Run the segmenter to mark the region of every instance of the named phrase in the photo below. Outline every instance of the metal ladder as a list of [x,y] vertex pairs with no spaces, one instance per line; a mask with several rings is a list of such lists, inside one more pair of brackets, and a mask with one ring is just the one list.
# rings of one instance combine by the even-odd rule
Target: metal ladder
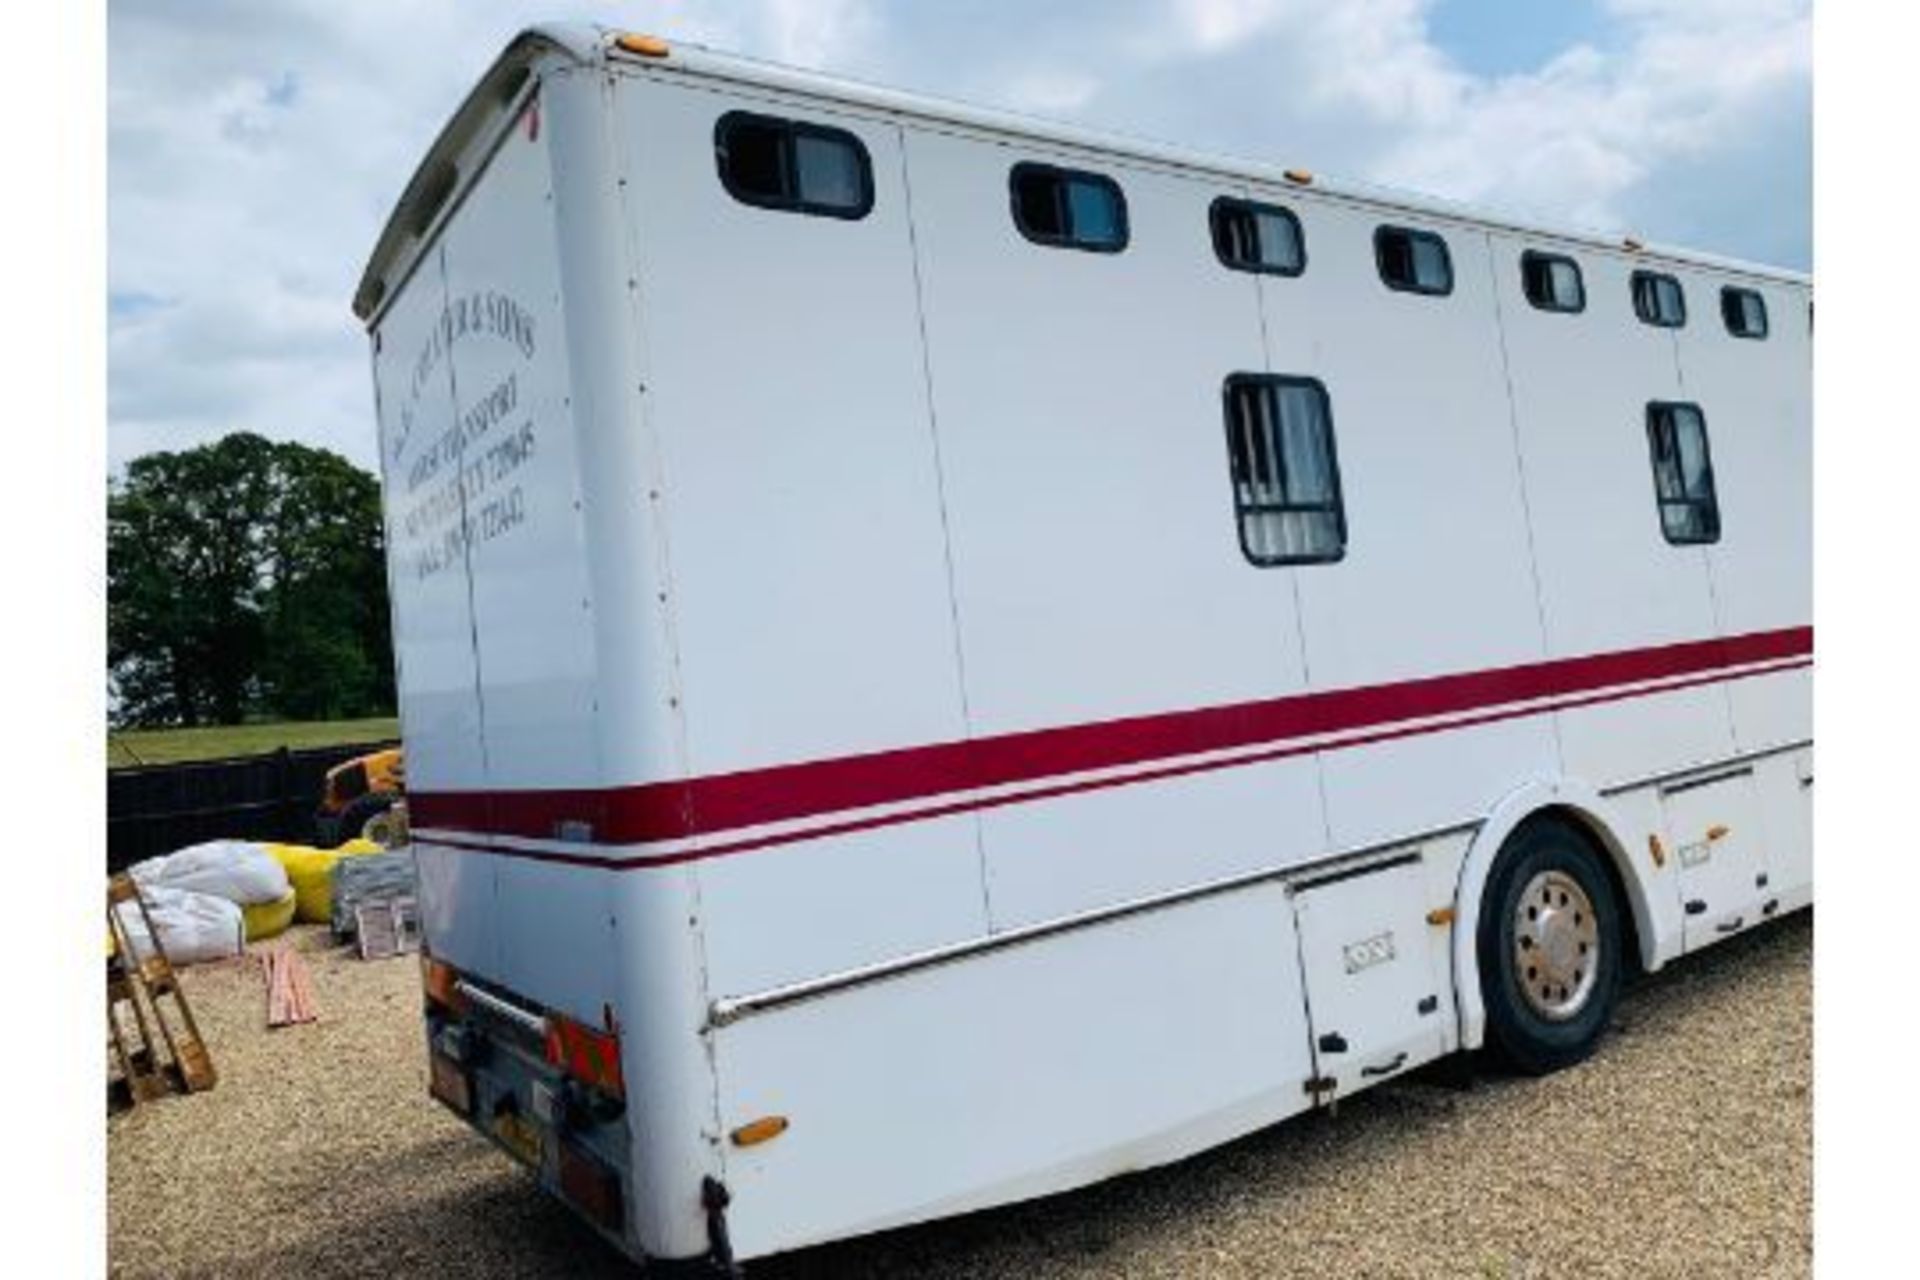
[[[119,1080],[109,1077],[110,1102],[118,1083],[125,1106],[156,1099],[176,1089],[188,1093],[212,1089],[218,1078],[175,972],[160,943],[157,929],[135,882],[123,873],[108,880],[107,917],[113,949],[107,960],[107,1015],[109,1030],[110,1066],[119,1065]],[[146,959],[138,959],[122,912],[128,903],[138,911],[148,942]],[[162,1063],[153,1040],[148,1017],[149,1009],[166,1047],[168,1060]],[[128,1012],[134,1034],[129,1035]]]

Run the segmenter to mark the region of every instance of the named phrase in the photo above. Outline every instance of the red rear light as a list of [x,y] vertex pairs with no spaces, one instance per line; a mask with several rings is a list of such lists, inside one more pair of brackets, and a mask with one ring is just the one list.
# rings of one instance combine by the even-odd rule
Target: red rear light
[[546,1058],[549,1063],[562,1069],[577,1080],[617,1097],[625,1097],[617,1033],[597,1030],[558,1014],[548,1017],[546,1040]]

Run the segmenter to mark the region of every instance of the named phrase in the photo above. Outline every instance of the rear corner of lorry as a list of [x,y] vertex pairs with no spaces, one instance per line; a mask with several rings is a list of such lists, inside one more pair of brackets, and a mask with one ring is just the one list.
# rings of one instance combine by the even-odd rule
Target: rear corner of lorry
[[580,49],[522,39],[481,82],[425,163],[386,238],[362,294],[373,345],[397,678],[419,880],[432,1093],[538,1176],[608,1238],[632,1254],[686,1256],[706,1247],[698,1196],[708,1146],[696,1118],[712,1087],[698,1038],[698,946],[689,871],[636,875],[620,793],[671,776],[669,663],[660,660],[654,593],[618,196],[604,163],[607,84]]

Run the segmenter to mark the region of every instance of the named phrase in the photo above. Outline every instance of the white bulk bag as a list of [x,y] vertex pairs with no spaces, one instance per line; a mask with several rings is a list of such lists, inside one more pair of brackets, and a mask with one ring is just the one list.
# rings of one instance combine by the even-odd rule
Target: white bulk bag
[[144,892],[159,887],[208,894],[242,906],[274,902],[284,897],[291,887],[284,869],[258,842],[238,840],[216,840],[186,847],[170,854],[142,861],[129,868],[129,873]]
[[[158,886],[141,888],[141,892],[167,958],[176,966],[240,955],[244,950],[245,928],[242,912],[236,904],[214,895]],[[115,906],[137,963],[145,960],[153,950],[137,905],[129,901]]]

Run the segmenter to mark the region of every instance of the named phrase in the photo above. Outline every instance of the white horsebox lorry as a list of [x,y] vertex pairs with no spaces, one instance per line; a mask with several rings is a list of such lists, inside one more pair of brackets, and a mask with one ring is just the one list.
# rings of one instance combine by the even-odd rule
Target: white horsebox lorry
[[869,87],[637,35],[543,27],[514,39],[435,142],[379,240],[354,304],[372,334],[400,696],[423,913],[432,1090],[634,1258],[715,1265],[1047,1193],[1179,1158],[1484,1043],[1531,1072],[1580,1060],[1604,1033],[1621,981],[1811,902],[1810,281],[1805,276],[1503,218]]

